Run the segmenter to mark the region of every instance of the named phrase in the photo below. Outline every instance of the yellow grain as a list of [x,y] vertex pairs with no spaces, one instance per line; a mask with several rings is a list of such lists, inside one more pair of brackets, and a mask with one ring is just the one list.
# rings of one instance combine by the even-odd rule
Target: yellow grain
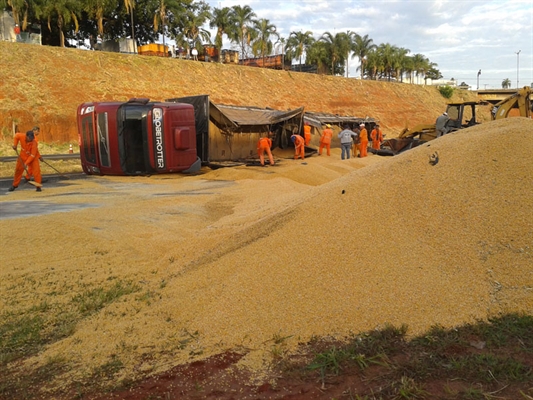
[[[330,157],[311,157],[304,162],[278,157],[278,166],[263,168],[241,167],[221,169],[195,176],[113,177],[90,177],[65,187],[45,187],[39,199],[55,204],[90,203],[95,207],[68,212],[0,221],[1,240],[3,244],[0,283],[0,309],[17,313],[43,301],[65,304],[88,288],[108,287],[116,280],[136,282],[142,290],[119,299],[77,325],[75,334],[47,347],[43,352],[25,363],[31,370],[55,355],[64,356],[73,367],[56,382],[80,380],[115,355],[126,365],[120,374],[133,378],[235,348],[248,352],[240,366],[260,373],[268,370],[274,336],[283,337],[287,352],[317,336],[342,338],[389,324],[408,324],[410,334],[418,334],[435,324],[450,327],[511,311],[533,313],[533,121],[521,117],[476,126],[447,136],[393,158],[371,157],[341,161],[338,148]],[[0,201],[32,202],[36,200],[34,191],[16,191]],[[27,251],[27,225],[39,235]],[[431,167],[427,157],[438,150],[440,162]]]

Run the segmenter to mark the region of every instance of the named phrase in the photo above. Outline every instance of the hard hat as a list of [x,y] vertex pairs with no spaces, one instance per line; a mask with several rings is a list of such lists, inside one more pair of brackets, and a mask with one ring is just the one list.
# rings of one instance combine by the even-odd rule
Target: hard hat
[[365,126],[365,124],[364,123],[360,123],[359,127],[360,126]]
[[291,141],[294,142],[296,141],[296,137],[294,136],[295,135],[291,136]]
[[326,126],[327,128],[331,128],[331,125],[330,124],[326,124]]
[[443,115],[447,116],[448,115],[447,112],[444,112]]

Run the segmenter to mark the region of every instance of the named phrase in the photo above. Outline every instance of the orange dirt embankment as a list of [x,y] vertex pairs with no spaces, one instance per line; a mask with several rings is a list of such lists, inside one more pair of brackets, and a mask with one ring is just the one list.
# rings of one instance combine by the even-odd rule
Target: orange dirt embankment
[[[388,137],[395,137],[406,124],[411,128],[418,124],[432,123],[445,108],[447,101],[435,87],[408,84],[367,81],[356,79],[219,64],[153,57],[0,42],[0,136],[8,137],[12,136],[13,122],[23,131],[37,124],[41,126],[41,140],[48,142],[67,142],[77,139],[76,116],[77,105],[87,101],[126,100],[133,97],[146,97],[157,101],[183,96],[209,94],[214,103],[290,109],[304,106],[307,111],[323,112],[360,117],[371,117],[380,121]],[[457,89],[452,100],[476,100],[475,93]]]

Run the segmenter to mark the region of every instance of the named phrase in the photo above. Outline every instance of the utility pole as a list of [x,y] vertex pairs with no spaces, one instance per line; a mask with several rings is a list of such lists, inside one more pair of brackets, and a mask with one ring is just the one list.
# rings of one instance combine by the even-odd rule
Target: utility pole
[[481,74],[481,69],[480,69],[477,74],[477,90],[479,90],[479,77]]
[[519,55],[521,51],[520,49],[518,52],[514,52],[517,54],[517,89],[519,89],[520,88],[519,83]]

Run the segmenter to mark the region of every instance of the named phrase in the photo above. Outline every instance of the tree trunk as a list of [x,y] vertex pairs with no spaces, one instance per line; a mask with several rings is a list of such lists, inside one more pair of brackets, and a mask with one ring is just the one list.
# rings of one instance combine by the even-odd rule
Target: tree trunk
[[63,19],[60,14],[58,17],[59,41],[60,41],[60,47],[65,47],[64,34],[62,30],[63,23]]

